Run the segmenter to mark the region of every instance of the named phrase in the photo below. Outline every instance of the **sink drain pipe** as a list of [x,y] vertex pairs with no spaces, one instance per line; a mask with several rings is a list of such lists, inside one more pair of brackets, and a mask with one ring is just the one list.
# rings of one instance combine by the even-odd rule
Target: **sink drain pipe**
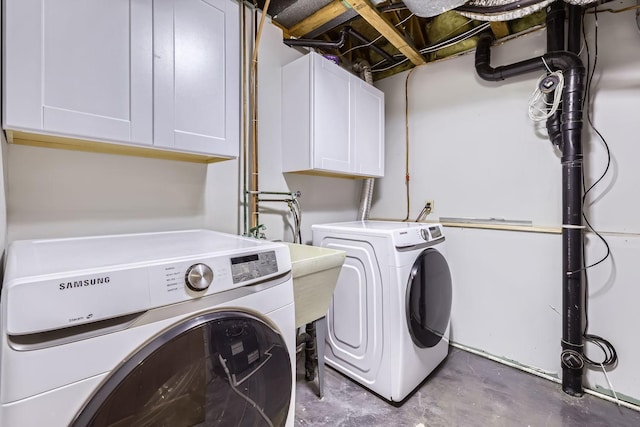
[[475,59],[475,69],[480,78],[490,81],[499,81],[512,77],[535,71],[545,71],[547,66],[554,70],[560,70],[564,73],[565,81],[562,96],[561,132],[562,194],[562,251],[563,261],[562,284],[563,288],[562,333],[562,388],[565,393],[580,397],[583,393],[582,383],[583,371],[583,328],[584,300],[582,247],[583,239],[582,210],[582,184],[583,162],[582,132],[583,122],[582,101],[584,93],[585,70],[581,60],[575,53],[563,51],[549,52],[541,56],[504,66],[490,67],[490,48],[493,37],[489,34],[483,34],[478,41]]

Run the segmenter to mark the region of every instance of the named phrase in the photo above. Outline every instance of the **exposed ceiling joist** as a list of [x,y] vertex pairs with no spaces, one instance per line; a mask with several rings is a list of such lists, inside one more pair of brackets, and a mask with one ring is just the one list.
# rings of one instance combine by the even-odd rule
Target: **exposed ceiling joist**
[[317,11],[308,17],[297,23],[287,30],[291,36],[298,37],[302,37],[332,20],[347,11],[348,9],[341,0],[335,0]]
[[424,58],[390,22],[382,16],[378,10],[367,0],[345,0],[357,13],[371,25],[415,65],[421,65],[426,63]]
[[497,21],[495,22],[490,22],[491,29],[496,39],[499,39],[508,36],[510,33],[508,25],[506,22]]

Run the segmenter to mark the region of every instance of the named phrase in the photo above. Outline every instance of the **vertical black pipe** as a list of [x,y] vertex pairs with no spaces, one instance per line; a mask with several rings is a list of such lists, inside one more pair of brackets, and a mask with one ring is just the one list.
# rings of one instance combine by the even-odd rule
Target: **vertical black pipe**
[[316,343],[316,333],[315,322],[311,322],[306,325],[306,333],[309,338],[306,342],[305,349],[305,377],[307,381],[313,381],[315,377],[315,373],[317,364]]
[[[547,37],[547,52],[565,51],[565,12],[564,3],[560,1],[556,1],[547,7],[546,25]],[[562,110],[561,104],[556,111],[546,120],[546,126],[550,141],[556,146],[562,149],[561,116]],[[544,97],[549,105],[553,102],[553,94],[548,94]]]
[[581,47],[581,34],[583,7],[578,5],[568,4],[568,33],[567,50],[578,55]]
[[582,188],[583,160],[582,145],[582,98],[584,91],[584,68],[581,70],[572,69],[565,71],[565,89],[563,93],[563,106],[562,123],[563,145],[562,162],[563,188],[562,192],[563,208],[563,303],[564,308],[562,345],[563,351],[561,358],[563,370],[562,381],[563,392],[579,397],[583,394],[582,382],[583,372],[583,363],[580,356],[583,352],[583,317],[584,313],[583,284],[583,269]]
[[547,68],[564,71],[565,81],[562,97],[563,101],[563,111],[561,117],[562,161],[562,209],[563,231],[562,235],[563,255],[563,271],[562,350],[561,359],[563,372],[562,379],[562,388],[565,393],[580,397],[583,393],[582,385],[583,367],[583,323],[584,301],[582,246],[583,242],[582,221],[582,182],[583,164],[582,141],[582,98],[584,94],[585,70],[581,60],[576,54],[564,51],[548,53],[540,57],[530,59],[509,65],[494,68],[490,66],[490,52],[491,36],[486,34],[481,36],[477,44],[475,65],[477,74],[485,80],[496,81],[533,71],[543,70]]
[[[583,258],[582,200],[583,182],[583,165],[581,135],[583,123],[582,116],[583,90],[579,94],[572,90],[570,96],[563,95],[563,110],[562,121],[563,143],[568,146],[563,149],[562,163],[563,173],[563,204],[566,208],[563,212],[563,269],[564,276],[563,291],[563,305],[567,311],[563,320],[563,349],[562,358],[563,370],[562,383],[563,391],[570,395],[579,396],[583,394],[582,382],[583,372],[583,361],[574,354],[583,354],[583,335],[584,331],[583,320],[584,313]],[[581,46],[583,8],[580,6],[568,4],[568,15],[567,50],[577,55]],[[584,88],[584,75],[580,76],[571,70],[565,74],[565,84],[574,87]]]
[[547,37],[547,52],[561,51],[565,50],[565,27],[564,23],[565,19],[565,12],[564,3],[556,1],[547,7],[546,25]]

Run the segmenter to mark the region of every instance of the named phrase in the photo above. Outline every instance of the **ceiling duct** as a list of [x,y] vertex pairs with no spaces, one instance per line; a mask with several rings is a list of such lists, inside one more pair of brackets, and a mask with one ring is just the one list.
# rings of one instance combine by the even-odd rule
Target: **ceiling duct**
[[[545,8],[556,0],[472,0],[457,8],[456,11],[462,15],[469,18],[481,21],[506,21],[524,17]],[[599,0],[563,0],[567,3],[574,5],[581,6],[595,3]]]
[[432,0],[428,1],[422,0],[403,0],[406,7],[417,16],[422,17],[433,17],[458,7],[466,3],[469,0]]
[[564,0],[565,2],[573,5],[577,5],[582,6],[595,3],[600,0]]
[[[472,0],[455,10],[465,17],[481,21],[503,21],[517,19],[529,15],[542,9],[556,0]],[[584,0],[571,0],[574,1],[586,1]]]

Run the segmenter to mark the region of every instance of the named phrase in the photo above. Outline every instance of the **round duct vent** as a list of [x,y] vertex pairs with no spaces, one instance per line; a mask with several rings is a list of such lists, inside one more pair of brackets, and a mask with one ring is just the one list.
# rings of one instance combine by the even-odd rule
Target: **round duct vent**
[[427,1],[423,0],[404,0],[404,3],[411,12],[420,17],[433,17],[458,7],[466,3],[469,0],[431,0]]

